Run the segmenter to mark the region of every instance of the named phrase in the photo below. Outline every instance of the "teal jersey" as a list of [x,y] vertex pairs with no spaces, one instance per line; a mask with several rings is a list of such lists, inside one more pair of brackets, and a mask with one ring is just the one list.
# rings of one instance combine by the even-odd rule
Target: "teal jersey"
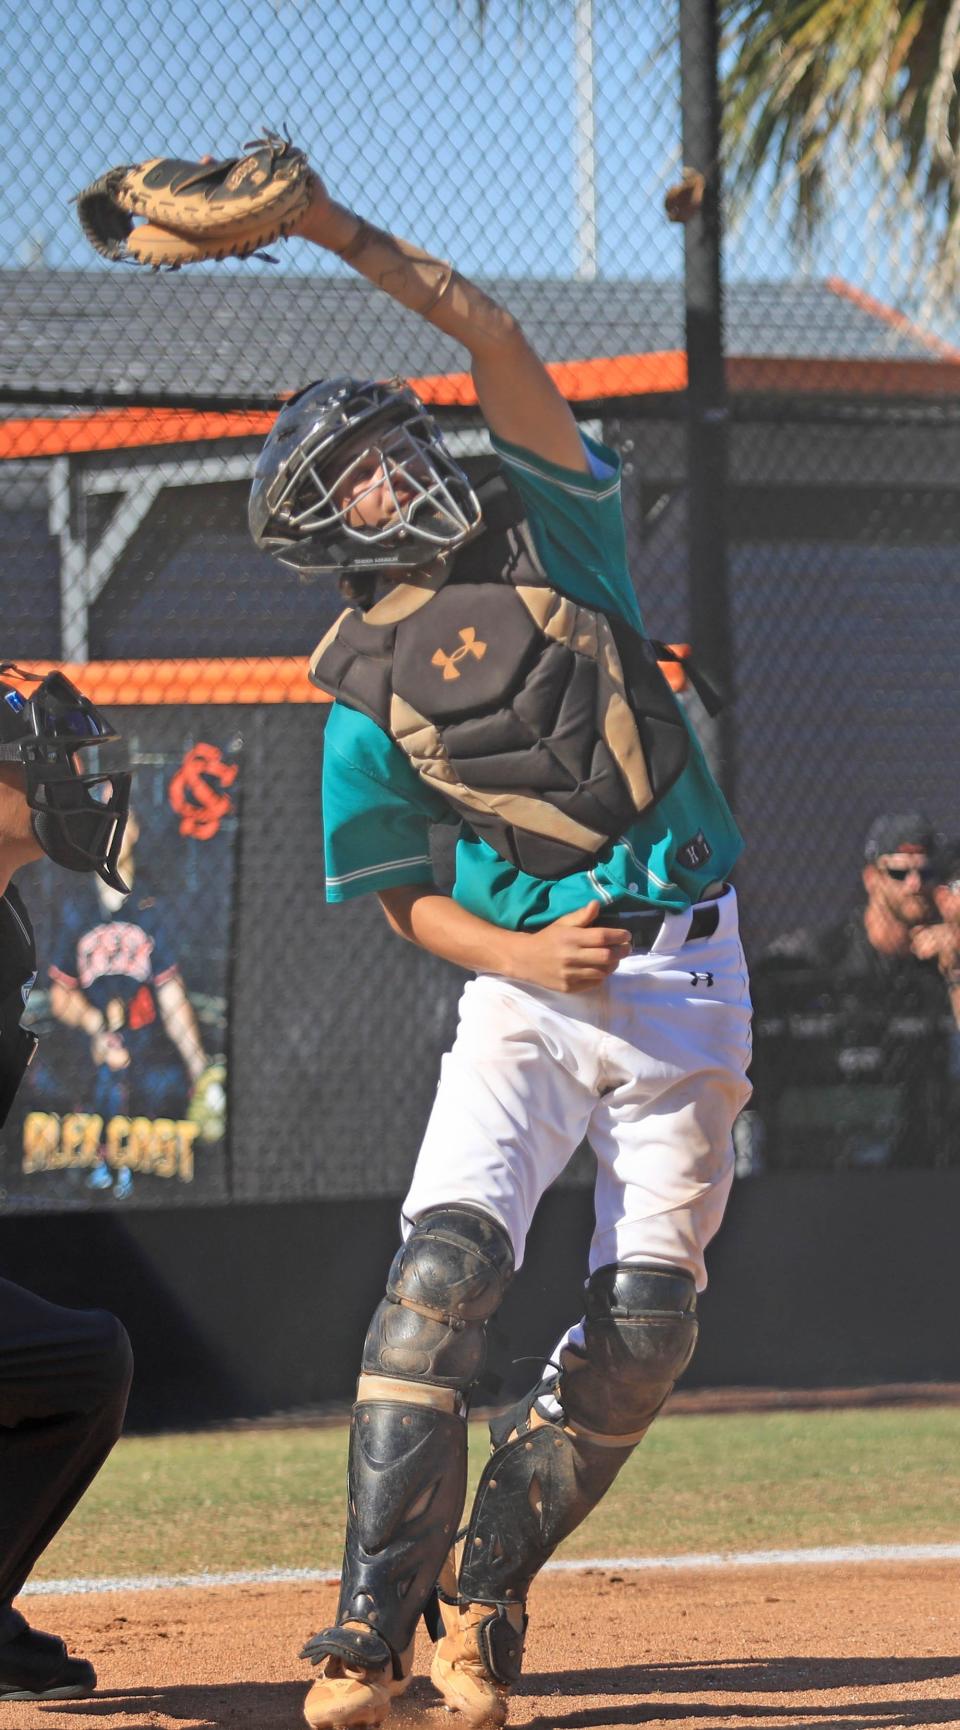
[[[692,731],[687,765],[670,792],[600,853],[592,869],[549,880],[531,877],[503,859],[466,826],[457,844],[454,898],[473,913],[506,929],[536,929],[593,899],[610,908],[682,909],[700,899],[706,886],[729,875],[742,847],[741,837]],[[419,777],[402,751],[374,721],[336,702],[326,726],[323,785],[327,899],[336,901],[401,884],[431,883],[429,836],[431,823],[458,821],[450,806]],[[592,473],[568,471],[494,437],[493,444],[524,503],[528,524],[546,575],[556,588],[586,606],[619,614],[641,631],[644,624],[628,572],[620,490],[620,463],[613,450],[585,438]]]

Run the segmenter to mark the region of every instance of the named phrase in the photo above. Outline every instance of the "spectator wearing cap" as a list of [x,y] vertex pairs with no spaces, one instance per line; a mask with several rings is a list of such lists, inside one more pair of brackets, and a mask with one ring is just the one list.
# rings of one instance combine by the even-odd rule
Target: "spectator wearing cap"
[[[907,959],[919,955],[913,944],[918,931],[933,925],[936,917],[933,887],[937,872],[933,859],[938,837],[930,820],[920,813],[880,815],[871,826],[865,841],[863,879],[867,899],[861,918],[866,942],[879,957]],[[857,933],[851,930],[851,937],[856,944]]]
[[841,921],[816,934],[805,932],[772,945],[770,954],[809,956],[817,965],[848,977],[869,980],[892,1002],[923,1002],[943,1008],[945,999],[939,971],[929,956],[917,953],[918,934],[935,925],[938,916],[934,893],[939,871],[935,858],[938,836],[934,825],[925,815],[916,812],[878,816],[865,837],[862,881],[866,900]]
[[955,892],[958,919],[951,936],[939,931],[946,917],[936,898],[943,868],[935,859],[938,838],[932,821],[920,812],[878,815],[865,837],[862,876],[865,899],[844,918],[823,930],[794,932],[776,941],[752,966],[755,1009],[754,1093],[750,1159],[740,1162],[744,1171],[771,1165],[871,1166],[944,1164],[952,1157],[950,1050],[955,1034],[954,1003],[960,1011],[960,994],[950,983],[960,946],[960,891]]

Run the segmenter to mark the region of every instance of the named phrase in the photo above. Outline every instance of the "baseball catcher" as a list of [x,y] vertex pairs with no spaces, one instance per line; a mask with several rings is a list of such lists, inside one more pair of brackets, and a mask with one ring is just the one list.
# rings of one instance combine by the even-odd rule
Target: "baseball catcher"
[[[693,1353],[706,1247],[721,1221],[733,1174],[732,1123],[748,1096],[749,998],[730,876],[741,838],[647,638],[628,569],[616,452],[586,437],[511,313],[452,267],[337,205],[315,175],[293,232],[335,255],[465,349],[495,456],[468,475],[450,452],[425,405],[402,379],[345,378],[310,384],[281,411],[256,468],[249,509],[255,543],[305,573],[336,582],[349,603],[312,656],[311,678],[335,699],[325,729],[323,796],[328,900],[376,893],[392,932],[472,972],[402,1214],[402,1240],[366,1338],[352,1423],[345,1551],[337,1619],[305,1647],[320,1672],[305,1706],[312,1727],[378,1725],[408,1683],[416,1624],[424,1614],[437,1642],[431,1677],[466,1725],[503,1725],[521,1668],[530,1584],[556,1546],[589,1514],[643,1436]],[[582,1318],[569,1327],[526,1397],[491,1427],[492,1452],[472,1506],[465,1511],[467,1409],[484,1361],[484,1332],[521,1261],[534,1207],[585,1135],[597,1153],[596,1216]],[[428,841],[431,823],[461,824],[452,896],[434,886]]]

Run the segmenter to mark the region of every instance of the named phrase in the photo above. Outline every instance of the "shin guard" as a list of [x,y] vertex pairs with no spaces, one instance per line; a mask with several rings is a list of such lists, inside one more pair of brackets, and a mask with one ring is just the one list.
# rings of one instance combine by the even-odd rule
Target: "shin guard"
[[466,1412],[469,1392],[483,1364],[485,1323],[501,1299],[514,1267],[510,1240],[500,1223],[474,1207],[450,1206],[433,1210],[418,1220],[391,1268],[386,1295],[369,1328],[350,1438],[347,1527],[337,1625],[311,1639],[305,1654],[316,1663],[328,1659],[373,1671],[391,1662],[395,1679],[455,1535],[465,1496],[467,1463]]
[[[466,1534],[459,1577],[459,1602],[496,1606],[502,1618],[508,1608],[524,1604],[531,1581],[559,1543],[577,1527],[604,1494],[654,1418],[693,1351],[696,1335],[694,1280],[682,1270],[615,1264],[597,1270],[587,1283],[583,1345],[564,1347],[557,1383],[541,1385],[506,1418],[491,1426],[493,1451],[481,1478]],[[515,1644],[504,1629],[503,1643]]]

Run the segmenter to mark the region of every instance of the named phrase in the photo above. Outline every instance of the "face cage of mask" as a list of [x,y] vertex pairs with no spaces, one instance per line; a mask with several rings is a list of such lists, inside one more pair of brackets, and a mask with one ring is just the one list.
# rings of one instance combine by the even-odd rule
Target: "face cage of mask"
[[60,673],[49,674],[25,703],[24,718],[31,730],[13,743],[0,746],[0,760],[17,762],[25,771],[27,804],[35,816],[34,827],[42,846],[54,862],[72,869],[95,871],[110,886],[126,894],[127,886],[116,870],[129,808],[131,777],[122,741],[91,703]]
[[[364,546],[383,546],[396,541],[414,539],[438,551],[449,551],[462,543],[481,523],[481,507],[464,473],[439,443],[428,416],[423,414],[360,446],[332,479],[324,479],[313,452],[307,449],[297,470],[288,478],[274,511],[285,527],[307,536],[335,530]],[[347,518],[385,482],[393,512],[381,525],[354,525]],[[359,469],[372,460],[377,464],[367,485],[341,506],[337,500]],[[432,527],[414,519],[427,508],[437,519]],[[298,510],[296,500],[306,484],[313,496]],[[321,466],[329,468],[332,458],[327,454]],[[398,497],[397,484],[409,497]]]
[[[119,874],[118,865],[129,809],[131,778],[130,771],[115,771],[109,775],[93,775],[43,758],[26,760],[27,801],[34,815],[33,824],[38,840],[51,860],[67,869],[94,872],[110,887],[127,894],[129,887]],[[73,761],[82,759],[81,749],[69,754]]]

